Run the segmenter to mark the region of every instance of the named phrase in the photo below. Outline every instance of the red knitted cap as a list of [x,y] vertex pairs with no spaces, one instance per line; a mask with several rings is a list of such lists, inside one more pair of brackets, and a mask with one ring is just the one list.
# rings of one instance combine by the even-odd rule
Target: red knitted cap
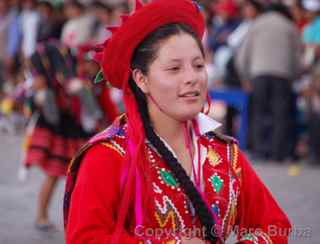
[[102,53],[98,54],[98,60],[102,68],[104,78],[113,86],[119,88],[123,88],[124,83],[127,83],[130,73],[130,66],[133,53],[140,43],[152,32],[164,25],[172,23],[183,23],[189,25],[197,34],[200,39],[201,39],[205,29],[205,22],[197,4],[190,0],[154,0],[154,1],[143,6],[138,4],[139,6],[131,16],[122,16],[122,25],[119,27],[107,28],[113,32],[112,37],[104,43]]

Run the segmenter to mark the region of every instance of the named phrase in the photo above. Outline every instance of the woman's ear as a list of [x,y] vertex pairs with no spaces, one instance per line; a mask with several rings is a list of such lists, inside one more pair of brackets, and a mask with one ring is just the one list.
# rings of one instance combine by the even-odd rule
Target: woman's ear
[[147,79],[147,77],[140,71],[142,70],[136,69],[132,71],[132,77],[135,82],[140,89],[141,89],[143,93],[148,94],[149,90],[148,92]]

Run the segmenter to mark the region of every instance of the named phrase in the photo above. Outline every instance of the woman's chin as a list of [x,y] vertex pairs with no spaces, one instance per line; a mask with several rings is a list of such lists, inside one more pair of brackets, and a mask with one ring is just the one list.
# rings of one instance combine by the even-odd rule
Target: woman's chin
[[179,121],[186,121],[194,119],[201,111],[200,109],[196,109],[198,110],[188,111],[184,113],[182,113],[177,116]]

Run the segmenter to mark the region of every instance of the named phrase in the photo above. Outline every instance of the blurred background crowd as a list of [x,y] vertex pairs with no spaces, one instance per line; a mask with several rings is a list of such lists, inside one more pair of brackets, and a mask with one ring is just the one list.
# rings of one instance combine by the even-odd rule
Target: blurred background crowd
[[[199,0],[207,25],[207,30],[203,43],[205,47],[210,90],[224,92],[227,96],[231,90],[248,98],[247,108],[248,114],[245,148],[249,150],[251,159],[278,161],[304,159],[313,164],[320,164],[320,74],[320,0]],[[130,2],[120,0],[80,1],[54,0],[48,1],[26,0],[0,0],[0,130],[11,133],[28,131],[34,114],[40,109],[49,124],[56,124],[55,114],[58,108],[67,110],[87,134],[91,134],[108,125],[123,109],[120,91],[110,88],[104,84],[93,85],[96,75],[99,71],[98,65],[92,59],[93,55],[92,48],[102,43],[112,35],[106,26],[115,26],[121,24],[121,15],[129,12],[133,7]],[[214,100],[213,115],[223,121],[225,133],[237,137],[240,126],[241,112],[224,101]],[[39,72],[45,79],[37,79]]]

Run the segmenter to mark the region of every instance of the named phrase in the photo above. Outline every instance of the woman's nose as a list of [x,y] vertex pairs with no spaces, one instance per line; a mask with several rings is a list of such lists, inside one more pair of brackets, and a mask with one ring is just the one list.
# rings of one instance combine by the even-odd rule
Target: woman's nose
[[199,75],[193,67],[190,67],[186,70],[184,79],[186,84],[192,85],[196,83],[197,83],[198,79],[199,79]]

